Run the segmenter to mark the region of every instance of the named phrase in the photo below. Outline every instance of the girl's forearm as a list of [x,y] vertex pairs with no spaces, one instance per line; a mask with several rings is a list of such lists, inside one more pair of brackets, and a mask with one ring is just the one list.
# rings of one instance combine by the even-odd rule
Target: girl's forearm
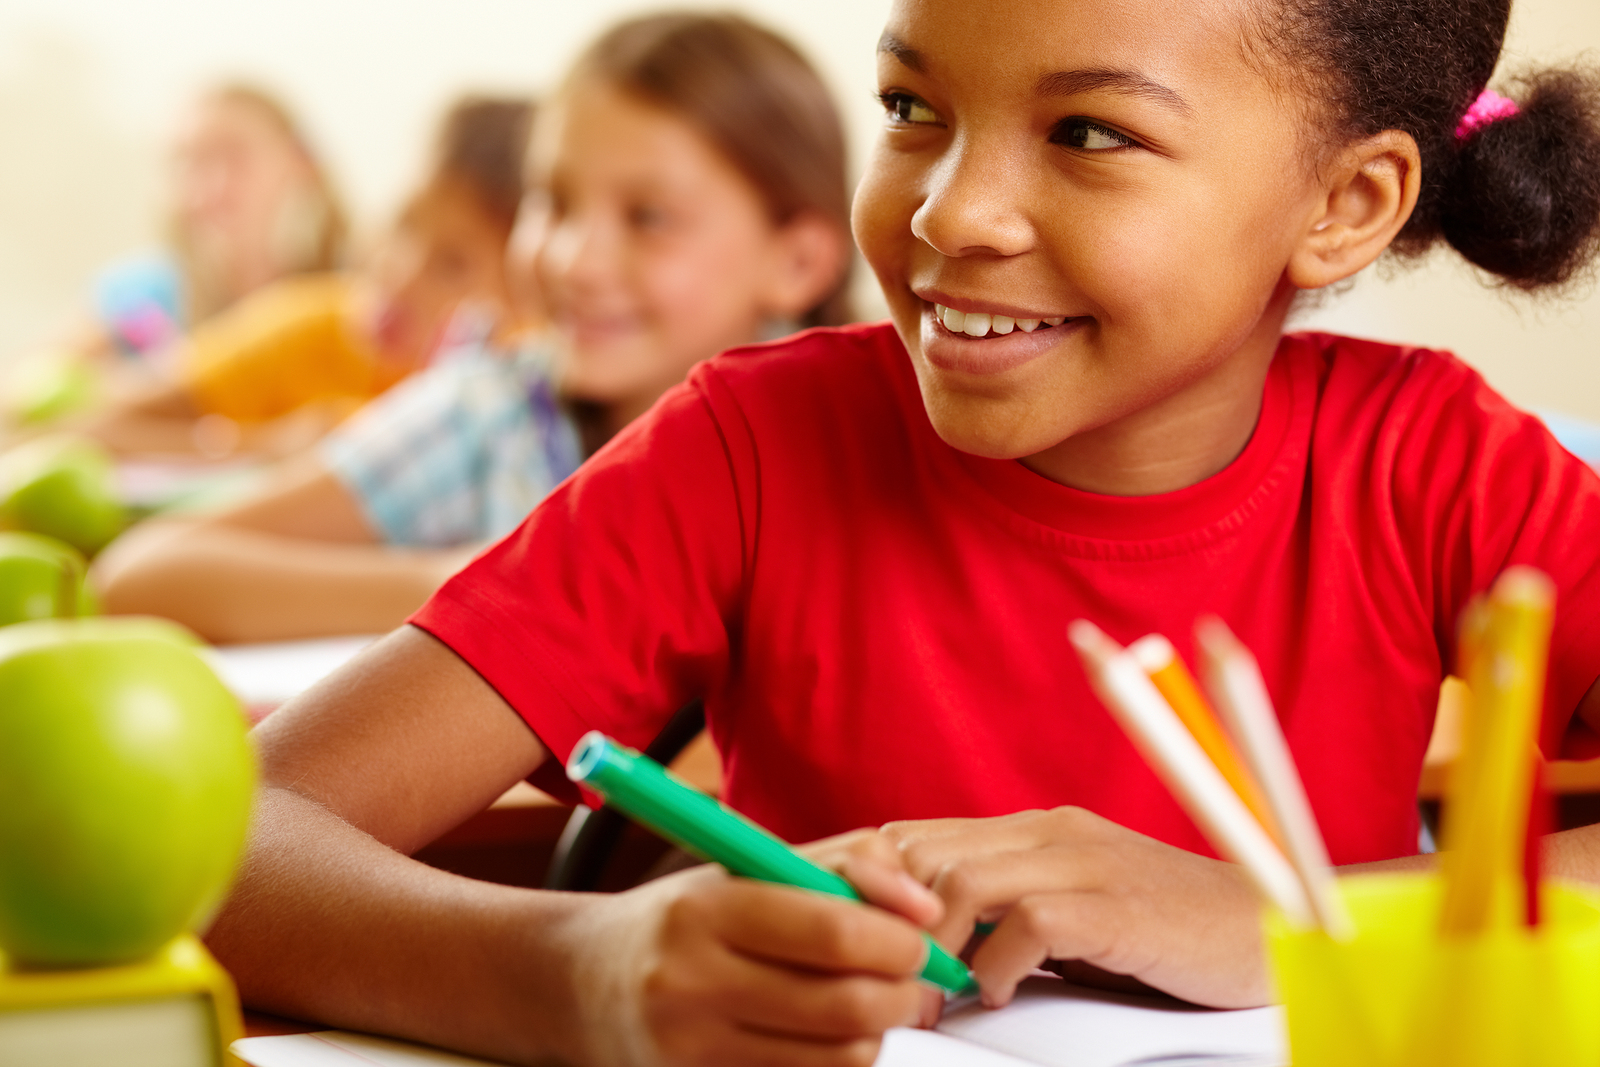
[[[1600,825],[1592,825],[1553,833],[1544,838],[1543,860],[1545,876],[1600,884]],[[1339,868],[1341,875],[1385,871],[1422,871],[1431,869],[1436,865],[1437,855],[1416,855],[1379,862],[1346,866]]]
[[390,1034],[512,1062],[535,1063],[551,1057],[578,1063],[584,1058],[571,973],[589,899],[579,895],[538,892],[478,882],[427,867],[389,848],[305,797],[286,789],[266,789],[261,798],[249,852],[227,905],[206,937],[211,949],[236,979],[247,1006],[341,1027]]
[[407,550],[372,544],[348,544],[289,537],[216,523],[166,520],[131,533],[96,565],[95,577],[108,612],[157,614],[180,621],[213,642],[263,641],[345,634],[386,632],[403,623],[467,557],[467,551]]

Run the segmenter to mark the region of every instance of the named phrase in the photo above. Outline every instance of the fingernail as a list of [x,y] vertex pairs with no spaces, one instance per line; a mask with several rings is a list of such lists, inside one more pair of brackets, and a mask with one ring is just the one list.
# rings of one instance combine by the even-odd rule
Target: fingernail
[[904,888],[913,895],[929,901],[937,901],[937,895],[925,885],[907,873],[901,872],[897,877]]

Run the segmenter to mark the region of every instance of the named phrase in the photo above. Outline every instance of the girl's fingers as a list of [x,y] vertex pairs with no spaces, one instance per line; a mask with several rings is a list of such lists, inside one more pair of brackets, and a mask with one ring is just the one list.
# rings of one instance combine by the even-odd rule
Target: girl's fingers
[[807,845],[802,851],[811,858],[835,870],[855,887],[865,901],[902,916],[918,926],[930,927],[942,917],[943,905],[939,898],[920,881],[908,874],[895,842],[874,830],[861,830]]
[[897,864],[890,866],[877,860],[851,854],[838,866],[839,873],[855,886],[865,901],[899,915],[920,927],[931,928],[944,917],[945,909],[942,900],[936,893]]
[[808,973],[729,953],[720,960],[699,960],[698,973],[681,973],[673,989],[664,981],[657,984],[666,1004],[714,1003],[719,1013],[740,1026],[765,1033],[812,1041],[844,1041],[874,1037],[892,1027],[915,1025],[922,1007],[922,989],[910,979],[893,980],[863,975],[838,976]]
[[1118,947],[1125,932],[1125,918],[1115,899],[1102,893],[1057,892],[1029,896],[1018,901],[974,954],[972,964],[986,1006],[999,1007],[1009,1003],[1019,982],[1047,959],[1083,960],[1117,973],[1124,973]]
[[933,880],[932,888],[945,903],[945,916],[932,930],[934,938],[947,947],[958,950],[972,933],[974,922],[1001,917],[1015,903],[1033,894],[1097,889],[1104,883],[1098,856],[1088,854],[1087,850],[1054,847],[973,857],[946,865]]
[[772,963],[830,973],[869,973],[897,979],[916,976],[928,952],[920,931],[899,917],[860,903],[780,886],[730,879],[712,893],[685,899],[684,906],[695,913],[684,916],[690,923],[701,923],[736,952]]
[[1024,811],[1001,817],[977,819],[946,819],[891,823],[882,828],[883,835],[898,846],[903,865],[919,880],[930,884],[944,867],[956,861],[978,856],[1027,851],[1051,846],[1095,843],[1104,839],[1114,824],[1081,808],[1064,807],[1059,809]]

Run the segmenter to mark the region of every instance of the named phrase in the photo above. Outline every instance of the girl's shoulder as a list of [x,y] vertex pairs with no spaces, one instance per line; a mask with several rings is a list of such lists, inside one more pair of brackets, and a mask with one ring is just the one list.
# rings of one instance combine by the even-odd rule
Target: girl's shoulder
[[1287,335],[1282,350],[1302,380],[1315,380],[1315,415],[1311,454],[1343,465],[1365,455],[1397,474],[1405,472],[1420,478],[1432,478],[1450,470],[1481,463],[1583,465],[1560,446],[1538,416],[1517,407],[1496,391],[1476,369],[1448,351],[1318,333]]
[[1495,391],[1474,368],[1449,351],[1324,333],[1309,332],[1286,335],[1280,352],[1301,375],[1315,379],[1319,422],[1346,417],[1363,422],[1372,417],[1392,427],[1411,421],[1450,417],[1457,420],[1474,414],[1534,418],[1519,411]]
[[1306,359],[1314,363],[1325,381],[1363,383],[1370,386],[1388,383],[1395,388],[1452,382],[1482,381],[1481,376],[1466,363],[1449,351],[1408,344],[1381,341],[1321,332],[1298,332],[1285,335],[1281,351],[1293,358]]

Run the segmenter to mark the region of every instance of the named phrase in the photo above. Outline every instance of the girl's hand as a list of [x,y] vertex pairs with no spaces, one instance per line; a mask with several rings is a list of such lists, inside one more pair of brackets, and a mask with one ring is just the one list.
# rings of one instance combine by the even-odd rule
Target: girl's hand
[[835,839],[811,850],[814,857],[864,881],[863,894],[877,900],[879,907],[729,876],[719,867],[699,867],[596,902],[578,919],[569,941],[586,1062],[608,1065],[771,1064],[869,1066],[876,1057],[884,1030],[917,1022],[924,997],[917,976],[927,952],[918,925],[881,907],[902,907],[931,922],[942,913],[934,895],[899,871],[896,852],[874,833]]
[[1259,899],[1241,868],[1181,850],[1122,827],[1085,810],[1069,807],[986,819],[953,819],[888,824],[881,832],[898,846],[907,869],[941,896],[947,913],[934,929],[936,939],[956,951],[967,942],[977,921],[999,923],[970,959],[987,1006],[1008,1004],[1020,979],[1047,961],[1076,961],[1132,978],[1191,1002],[1218,1007],[1255,1006],[1271,1001],[1261,936]]

